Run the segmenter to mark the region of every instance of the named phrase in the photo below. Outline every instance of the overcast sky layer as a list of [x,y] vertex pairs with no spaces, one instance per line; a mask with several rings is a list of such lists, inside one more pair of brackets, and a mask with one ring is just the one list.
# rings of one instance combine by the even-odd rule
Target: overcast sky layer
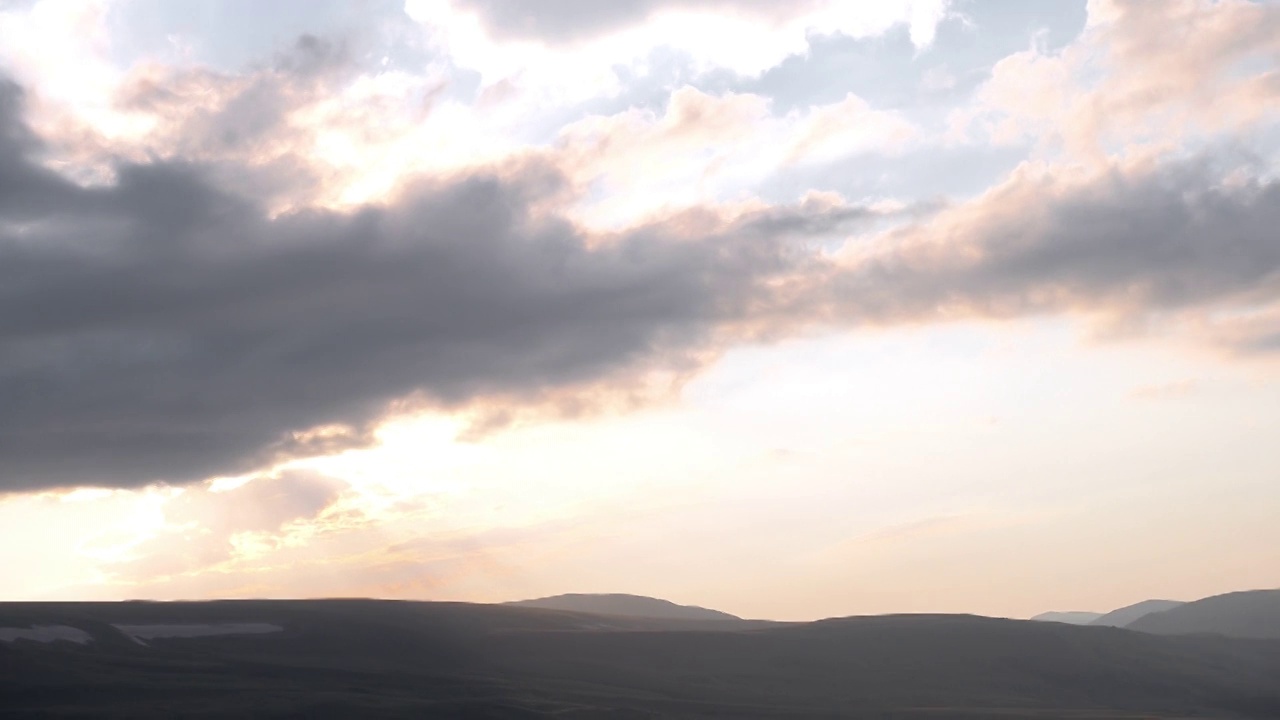
[[1280,496],[1269,446],[1280,408],[1280,3],[1242,0],[793,2],[627,0],[208,3],[149,0],[0,1],[0,598],[77,598],[361,595],[492,601],[570,592],[637,592],[751,616],[796,619],[869,612],[956,611],[1017,616],[1280,585]]

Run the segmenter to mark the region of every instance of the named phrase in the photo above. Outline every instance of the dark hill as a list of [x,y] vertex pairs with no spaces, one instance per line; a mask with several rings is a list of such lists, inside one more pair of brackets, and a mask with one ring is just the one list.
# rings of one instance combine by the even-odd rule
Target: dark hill
[[1092,621],[1089,625],[1115,627],[1126,627],[1140,618],[1150,614],[1169,610],[1184,604],[1180,601],[1152,599],[1144,601],[1114,610]]
[[509,602],[504,604],[511,606],[570,611],[615,616],[689,620],[723,620],[736,621],[742,618],[720,611],[694,606],[681,605],[657,598],[625,594],[578,594],[574,593],[536,599]]
[[1184,604],[1175,608],[1143,617],[1128,625],[1130,629],[1159,634],[1178,634],[1211,633],[1235,637],[1280,639],[1280,590],[1256,590],[1239,592],[1215,596]]
[[[505,605],[331,600],[170,603],[0,604],[0,628],[62,625],[87,632],[91,643],[0,641],[0,717],[178,717],[689,718],[710,716],[744,718],[866,717],[887,718],[988,718],[1280,717],[1280,642],[1208,636],[1159,636],[1108,628],[959,616],[882,616],[770,625],[716,621],[711,631],[707,622],[615,617],[603,626],[599,615]],[[176,623],[191,627],[280,627],[279,632],[132,641],[116,625],[152,628]]]

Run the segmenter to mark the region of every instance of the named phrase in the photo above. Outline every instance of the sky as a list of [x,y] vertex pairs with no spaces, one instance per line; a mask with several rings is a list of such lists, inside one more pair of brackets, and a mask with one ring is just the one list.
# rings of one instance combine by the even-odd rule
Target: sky
[[597,0],[0,0],[0,599],[80,599],[363,596],[494,602],[572,592],[626,592],[786,621],[885,612],[965,612],[1022,618],[1047,610],[1106,610],[1150,598],[1186,599],[1280,584],[1280,494],[1274,445],[1280,398],[1280,2],[1241,0],[903,0],[897,1]]

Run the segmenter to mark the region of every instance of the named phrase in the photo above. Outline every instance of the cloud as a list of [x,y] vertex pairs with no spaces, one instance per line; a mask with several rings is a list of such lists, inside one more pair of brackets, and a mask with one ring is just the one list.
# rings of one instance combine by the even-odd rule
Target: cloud
[[296,470],[273,476],[258,477],[229,491],[217,492],[208,483],[189,487],[162,505],[166,525],[144,542],[132,546],[124,559],[116,558],[103,565],[101,583],[88,591],[95,595],[121,595],[159,598],[260,596],[271,597],[329,596],[420,597],[472,577],[507,578],[526,572],[530,562],[565,547],[580,547],[585,520],[575,519],[544,520],[518,526],[487,528],[455,523],[423,499],[370,517],[360,492],[333,478]]
[[[1048,53],[1037,47],[1004,58],[992,68],[990,79],[976,92],[974,106],[952,112],[952,124],[958,135],[977,128],[976,137],[1002,143],[1019,143],[1029,138],[1082,157],[1130,150],[1132,145],[1181,146],[1190,136],[1243,132],[1276,115],[1280,54],[1280,5],[1242,0],[1175,0],[1153,3],[1130,0],[1090,0],[1087,28],[1077,41],[1058,52]],[[1186,28],[1185,32],[1170,33],[1168,28]]]
[[502,0],[408,0],[404,11],[428,29],[435,45],[458,65],[480,72],[486,85],[514,78],[534,96],[562,100],[614,95],[620,90],[619,67],[643,73],[659,51],[678,54],[697,72],[722,69],[745,76],[757,76],[792,56],[805,54],[812,35],[841,35],[858,38],[881,36],[894,28],[906,26],[917,47],[929,46],[949,7],[945,0],[901,0],[870,4],[808,0],[783,4],[745,0],[706,0],[696,3],[649,0],[594,4],[570,0],[539,4],[535,11],[527,4]]
[[159,159],[202,163],[208,172],[221,172],[245,194],[263,199],[275,210],[326,199],[341,192],[341,187],[328,187],[333,170],[311,157],[324,128],[310,121],[312,115],[323,113],[330,129],[387,109],[373,97],[360,98],[360,108],[341,113],[326,108],[361,78],[345,44],[304,35],[265,65],[244,73],[227,73],[200,66],[174,68],[152,62],[140,62],[116,78],[108,109],[116,123],[102,123],[100,115],[75,105],[37,108],[50,156],[64,174],[88,183],[109,183],[119,162],[149,163]]
[[875,34],[896,23],[909,24],[913,41],[923,46],[932,40],[935,27],[945,14],[947,3],[928,0],[883,3],[881,8],[851,8],[820,0],[803,0],[783,5],[765,0],[698,0],[694,2],[671,0],[619,0],[607,3],[595,3],[588,0],[556,0],[533,6],[518,0],[454,0],[445,4],[409,3],[410,14],[430,21],[433,14],[459,13],[474,16],[492,39],[502,41],[535,40],[554,45],[579,43],[651,21],[656,16],[678,12],[689,14],[740,17],[776,27],[801,22],[821,32],[845,32],[851,34]]
[[0,151],[7,152],[6,160],[13,165],[25,153],[31,151],[36,144],[36,138],[23,122],[19,112],[22,99],[22,89],[14,82],[6,80],[0,83]]
[[1153,306],[1175,306],[1242,289],[1266,279],[1275,270],[1279,248],[1266,240],[1266,227],[1275,220],[1280,190],[1273,183],[1240,189],[1213,186],[1213,168],[1195,162],[1128,172],[1120,168],[1076,184],[1051,175],[1016,178],[956,216],[957,228],[969,241],[945,252],[957,255],[976,250],[981,253],[976,262],[947,265],[949,274],[965,264],[972,268],[974,283],[987,287],[1054,287],[1082,302],[1114,293]]
[[[762,23],[784,25],[800,18],[810,23],[818,31],[855,33],[868,26],[883,31],[883,26],[899,22],[909,25],[912,40],[918,45],[927,45],[932,41],[936,26],[945,14],[947,2],[925,1],[884,3],[882,8],[844,7],[820,0],[804,0],[783,4],[765,0],[618,0],[602,4],[589,0],[557,0],[533,6],[519,0],[455,0],[453,5],[458,11],[474,13],[494,40],[537,40],[551,44],[568,44],[614,33],[627,27],[642,24],[657,15],[677,11],[747,17]],[[820,23],[819,19],[845,21]]]
[[792,166],[857,156],[897,154],[919,133],[917,129],[896,112],[874,110],[853,94],[836,103],[774,116],[769,100],[754,94],[709,95],[687,85],[672,92],[662,114],[635,109],[609,116],[590,116],[563,127],[556,146],[557,162],[576,183],[594,190],[577,216],[594,227],[627,227],[662,211],[712,202],[742,199],[751,190]]
[[145,578],[152,581],[175,576],[198,574],[263,548],[275,549],[287,545],[289,531],[294,523],[315,524],[318,517],[337,502],[348,485],[344,482],[312,472],[292,470],[274,476],[258,477],[229,490],[217,491],[208,483],[189,487],[163,504],[164,527],[151,538],[129,549],[132,559],[108,565],[109,572],[118,579]]
[[[497,423],[516,409],[553,400],[572,413],[602,387],[627,389],[653,369],[690,374],[731,344],[835,327],[1071,312],[1137,322],[1172,320],[1200,322],[1207,337],[1243,350],[1273,348],[1280,251],[1271,236],[1280,219],[1280,185],[1206,161],[1114,162],[1085,174],[1029,165],[981,197],[938,213],[865,207],[820,194],[792,206],[697,204],[609,232],[590,231],[567,218],[581,191],[579,159],[563,147],[512,153],[488,166],[407,181],[383,200],[338,211],[302,205],[280,214],[252,170],[300,104],[312,103],[312,83],[341,67],[341,49],[306,40],[265,76],[165,75],[127,99],[177,113],[168,155],[111,160],[109,182],[79,185],[41,165],[43,144],[24,122],[18,86],[0,84],[0,477],[5,491],[76,485],[136,486],[250,472],[277,461],[369,444],[376,426],[390,414],[424,406],[482,409]],[[682,157],[726,138],[750,138],[766,112],[755,95],[710,96],[688,88],[677,93],[664,115],[627,114],[593,122],[603,157],[622,169],[650,154]],[[879,117],[853,97],[833,106],[794,114],[787,138],[821,147],[864,144],[852,130]],[[226,90],[208,109],[184,110],[206,88]],[[1219,312],[1260,307],[1253,320],[1225,321]]]
[[41,142],[22,120],[21,111],[23,96],[22,88],[0,75],[0,211],[8,218],[19,220],[48,212],[67,202],[74,202],[73,196],[79,196],[77,190],[58,178],[51,172],[28,161],[28,158],[40,150]]
[[[554,43],[568,42],[612,31],[644,20],[655,11],[675,4],[667,0],[622,0],[618,2],[600,3],[589,0],[561,0],[553,4],[535,7],[514,0],[464,0],[456,4],[459,8],[476,13],[494,38],[502,40],[535,38]],[[720,6],[733,5],[729,2],[719,2]]]
[[841,272],[833,280],[829,311],[836,318],[884,323],[933,321],[972,316],[1002,318],[1068,312],[1088,314],[1107,319],[1145,320],[1183,316],[1204,322],[1211,309],[1273,305],[1280,290],[1280,250],[1267,229],[1280,221],[1280,184],[1272,182],[1236,186],[1219,184],[1212,163],[1203,161],[1127,168],[1115,165],[1104,173],[1073,179],[1061,171],[1039,173],[1029,166],[977,200],[958,206],[927,222],[894,229],[874,242],[856,244],[845,250]]
[[[1,345],[0,473],[9,489],[76,484],[137,485],[245,472],[273,459],[369,441],[368,431],[394,401],[419,393],[429,402],[452,404],[487,395],[523,395],[593,381],[704,346],[723,325],[758,321],[751,308],[786,290],[770,288],[809,262],[799,243],[785,238],[875,217],[874,212],[847,207],[842,215],[807,206],[771,209],[727,220],[703,213],[702,235],[687,238],[676,220],[648,226],[600,243],[560,218],[534,210],[564,184],[559,172],[536,157],[464,176],[423,181],[389,203],[346,214],[312,209],[269,219],[257,202],[221,187],[198,165],[169,162],[118,165],[114,184],[83,188],[54,176],[25,158],[26,146],[6,143],[0,225]],[[13,126],[14,102],[6,101],[4,123]]]

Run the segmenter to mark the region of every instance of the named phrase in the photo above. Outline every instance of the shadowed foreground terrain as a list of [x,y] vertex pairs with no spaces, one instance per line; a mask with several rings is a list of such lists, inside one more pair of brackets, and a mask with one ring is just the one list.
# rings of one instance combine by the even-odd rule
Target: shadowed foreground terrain
[[[941,615],[863,617],[790,624],[749,621],[693,621],[609,616],[512,606],[355,600],[178,602],[174,603],[0,603],[0,628],[63,627],[50,635],[93,638],[87,642],[18,640],[0,643],[0,717],[375,717],[559,718],[725,717],[1023,718],[1280,717],[1280,641],[1202,636],[1157,636],[1115,628]],[[211,634],[221,627],[240,634]]]

